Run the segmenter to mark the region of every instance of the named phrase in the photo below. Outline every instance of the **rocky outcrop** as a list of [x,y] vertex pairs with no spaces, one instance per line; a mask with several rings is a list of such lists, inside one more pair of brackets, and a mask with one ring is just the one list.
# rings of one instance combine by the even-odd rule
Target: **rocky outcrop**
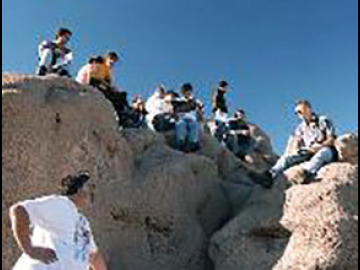
[[183,270],[196,269],[210,269],[207,250],[210,237],[229,217],[229,204],[222,191],[217,166],[210,158],[194,155],[185,155],[168,148],[161,137],[148,131],[130,130],[119,133],[115,128],[115,121],[110,104],[93,89],[80,86],[69,80],[51,77],[43,78],[10,75],[3,76],[2,111],[2,141],[3,145],[2,158],[2,240],[3,248],[2,256],[3,270],[9,270],[19,254],[11,235],[7,211],[10,205],[20,200],[57,192],[60,179],[68,174],[83,170],[89,170],[97,187],[96,206],[88,214],[91,219],[99,246],[104,250],[111,269]]
[[341,162],[344,162],[356,165],[358,164],[358,138],[359,137],[354,134],[348,133],[338,138],[335,144],[336,147],[339,153],[339,157]]
[[287,245],[290,233],[280,225],[279,221],[282,216],[282,210],[285,198],[284,195],[284,187],[282,182],[278,182],[272,190],[264,190],[260,188],[253,189],[250,198],[243,207],[242,211],[231,221],[214,235],[211,242],[209,253],[215,265],[215,270],[264,270],[271,269],[282,255]]
[[52,77],[41,78],[22,75],[2,75],[2,245],[2,270],[10,270],[19,253],[11,234],[7,210],[14,202],[47,194],[57,193],[60,179],[69,174],[84,170],[90,171],[97,188],[95,207],[86,214],[90,217],[98,244],[104,252],[111,270],[125,269],[134,270],[275,270],[355,269],[358,263],[357,252],[358,201],[357,136],[347,135],[338,139],[337,146],[341,153],[341,163],[331,164],[321,171],[322,182],[304,186],[296,186],[286,191],[285,181],[279,181],[271,191],[255,185],[248,175],[248,170],[255,169],[260,171],[270,167],[276,158],[269,138],[258,126],[252,126],[251,133],[258,143],[254,153],[249,158],[248,163],[242,162],[209,135],[203,134],[201,151],[195,154],[184,154],[173,150],[169,145],[169,134],[160,135],[146,130],[117,130],[111,105],[93,88],[81,86],[71,80]]
[[301,185],[293,187],[287,191],[286,195],[287,199],[284,210],[284,215],[281,221],[282,225],[292,232],[292,236],[286,250],[284,255],[273,270],[301,270],[324,269],[340,270],[344,269],[349,270],[358,269],[358,166],[342,163],[338,164],[332,164],[322,169],[320,173],[322,181],[309,185]]

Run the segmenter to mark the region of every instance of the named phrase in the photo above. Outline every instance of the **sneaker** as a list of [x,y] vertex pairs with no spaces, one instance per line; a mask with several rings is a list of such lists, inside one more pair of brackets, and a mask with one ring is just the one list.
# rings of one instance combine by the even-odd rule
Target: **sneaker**
[[305,170],[304,173],[305,181],[304,179],[304,184],[310,184],[316,182],[317,179],[316,178],[317,175],[313,173],[309,172]]
[[259,173],[251,171],[248,174],[248,175],[254,183],[260,185],[266,189],[270,189],[273,187],[274,183],[274,179],[272,174],[268,171],[263,173]]
[[192,143],[190,143],[189,150],[189,152],[194,153],[200,150],[200,144],[196,142]]

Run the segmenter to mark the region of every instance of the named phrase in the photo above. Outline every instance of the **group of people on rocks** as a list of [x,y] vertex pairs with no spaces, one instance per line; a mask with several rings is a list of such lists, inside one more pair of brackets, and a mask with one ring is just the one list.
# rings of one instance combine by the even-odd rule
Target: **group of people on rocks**
[[[63,178],[61,196],[55,195],[18,203],[11,207],[10,214],[14,237],[23,254],[16,264],[13,270],[58,270],[62,269],[73,270],[107,270],[106,262],[96,245],[87,219],[79,212],[93,203],[95,188],[89,182],[91,176],[87,173],[80,173]],[[80,84],[87,84],[97,88],[113,104],[120,126],[124,128],[149,128],[158,132],[175,131],[175,147],[181,151],[192,152],[200,148],[200,134],[205,127],[204,104],[195,97],[192,85],[187,83],[182,86],[179,94],[173,91],[168,91],[161,84],[147,102],[137,95],[129,105],[126,92],[118,91],[113,84],[112,66],[121,59],[116,53],[112,52],[102,56],[92,57],[86,65],[80,70],[76,79]],[[303,164],[299,175],[309,183],[314,180],[318,171],[325,165],[338,160],[338,154],[335,147],[336,133],[334,125],[328,117],[314,113],[311,102],[303,100],[296,103],[295,113],[301,121],[294,135],[296,143],[296,152],[290,155],[285,155],[268,171],[261,173],[249,171],[249,176],[258,184],[269,189],[285,170],[296,165]],[[244,110],[238,110],[230,118],[226,98],[229,84],[221,80],[213,96],[213,119],[215,128],[213,134],[218,141],[226,146],[242,160],[253,147],[255,143],[251,137],[250,129]],[[65,46],[73,34],[67,29],[60,29],[56,34],[56,40],[42,42],[39,49],[39,58],[38,75],[56,74],[60,76],[71,76],[68,68],[73,58],[72,51]]]
[[[113,69],[114,65],[121,60],[117,52],[110,52],[104,55],[90,57],[87,63],[81,68],[76,77],[76,81],[81,84],[93,86],[101,92],[113,105],[119,128],[149,128],[157,132],[174,131],[174,148],[184,152],[195,152],[200,149],[200,137],[207,123],[204,111],[204,104],[194,96],[194,89],[190,83],[186,83],[181,86],[179,93],[167,90],[165,86],[159,85],[154,94],[146,101],[140,96],[135,97],[129,103],[127,92],[121,91],[114,86]],[[245,111],[237,110],[233,118],[227,118],[228,110],[225,96],[228,86],[227,81],[221,81],[214,95],[213,110],[213,116],[216,126],[214,136],[238,156],[243,159],[252,147],[252,143],[248,125],[245,119]],[[70,30],[63,28],[56,32],[55,40],[42,42],[39,47],[39,64],[37,70],[37,75],[42,76],[49,74],[70,77],[69,67],[73,59],[72,51],[66,46],[73,34]]]
[[[184,152],[195,152],[200,149],[200,140],[201,134],[208,126],[208,122],[214,122],[212,133],[217,140],[233,152],[240,159],[245,160],[246,155],[252,151],[256,145],[250,131],[250,126],[246,118],[246,112],[241,109],[237,109],[232,117],[229,116],[229,110],[226,96],[230,85],[225,81],[220,81],[212,98],[212,121],[206,121],[204,109],[204,103],[195,97],[193,87],[189,82],[182,85],[179,92],[168,90],[163,85],[159,85],[154,94],[146,101],[140,96],[135,96],[129,104],[128,99],[128,94],[114,86],[113,69],[114,65],[121,60],[117,52],[110,52],[104,55],[91,57],[86,65],[81,68],[75,80],[81,84],[93,86],[101,92],[112,104],[116,113],[119,128],[149,128],[157,132],[174,131],[174,148]],[[331,121],[326,116],[319,116],[314,113],[309,101],[301,101],[296,104],[296,113],[302,121],[295,135],[299,142],[299,155],[288,157],[282,157],[272,170],[260,176],[264,179],[274,179],[286,169],[298,163],[309,161],[304,168],[304,174],[310,178],[325,164],[337,158],[334,142],[336,138],[335,129]],[[36,75],[42,76],[53,74],[70,77],[69,67],[73,59],[72,51],[66,46],[72,36],[70,29],[62,28],[56,32],[55,39],[42,42],[39,47],[39,62]]]

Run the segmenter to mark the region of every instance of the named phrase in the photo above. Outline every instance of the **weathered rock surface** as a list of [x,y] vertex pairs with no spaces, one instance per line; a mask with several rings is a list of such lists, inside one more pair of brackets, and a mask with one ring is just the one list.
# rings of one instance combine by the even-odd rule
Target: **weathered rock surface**
[[21,200],[57,192],[60,179],[69,174],[84,170],[89,170],[97,187],[95,207],[86,214],[90,217],[98,244],[104,251],[111,270],[125,269],[132,270],[278,270],[351,270],[358,266],[358,195],[357,136],[346,135],[338,139],[337,146],[341,153],[341,163],[332,164],[324,168],[320,174],[323,181],[306,186],[297,186],[285,191],[285,181],[277,183],[272,190],[265,190],[254,184],[247,174],[250,169],[263,170],[270,167],[276,158],[269,138],[258,126],[252,126],[252,135],[258,142],[256,151],[247,164],[242,162],[207,133],[202,136],[202,149],[199,153],[187,155],[173,150],[168,145],[168,137],[143,130],[131,130],[117,131],[111,105],[94,89],[82,86],[70,80],[53,77],[40,78],[22,75],[2,75],[2,230],[2,270],[10,270],[19,253],[11,234],[7,210],[14,203]]
[[284,255],[277,265],[273,270],[313,270],[318,269],[347,270],[358,269],[358,167],[347,163],[339,163],[337,164],[332,164],[322,169],[319,174],[321,177],[321,182],[308,185],[301,185],[295,186],[288,190],[286,195],[287,199],[281,224],[293,233]]
[[243,206],[243,210],[230,222],[226,226],[216,233],[212,239],[209,253],[215,265],[215,270],[264,270],[271,269],[282,255],[286,247],[290,234],[278,223],[282,216],[282,211],[285,198],[284,195],[284,188],[283,183],[279,182],[272,190],[264,190],[260,188],[255,188],[246,204]]
[[32,77],[8,75],[3,77],[2,114],[2,187],[2,240],[3,248],[2,256],[3,270],[9,270],[19,254],[11,235],[7,213],[9,206],[18,201],[24,199],[57,192],[61,177],[84,169],[90,171],[98,188],[96,206],[88,214],[91,219],[99,246],[104,250],[111,269],[168,270],[210,269],[207,250],[210,237],[228,218],[230,208],[220,186],[220,180],[216,164],[208,158],[194,155],[185,155],[172,150],[164,144],[162,138],[148,131],[128,130],[119,134],[115,128],[115,123],[110,104],[90,88],[84,88],[68,80],[49,77],[40,79]]
[[358,136],[354,134],[349,133],[342,136],[338,138],[335,145],[339,153],[339,155],[340,161],[350,163],[356,165],[358,164]]

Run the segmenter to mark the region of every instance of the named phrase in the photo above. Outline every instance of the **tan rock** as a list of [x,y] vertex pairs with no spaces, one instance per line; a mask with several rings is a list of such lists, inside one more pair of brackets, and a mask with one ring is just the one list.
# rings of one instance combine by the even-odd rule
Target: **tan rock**
[[259,188],[254,188],[250,198],[236,218],[231,221],[213,236],[210,247],[209,254],[214,263],[215,270],[266,270],[271,269],[281,257],[285,249],[290,235],[279,223],[282,213],[284,199],[284,187],[282,182],[278,182],[276,186],[271,190],[266,190]]
[[345,134],[337,139],[336,144],[335,144],[337,149],[339,153],[340,159],[343,162],[347,162],[353,164],[358,164],[358,139],[357,135],[353,134]]
[[20,75],[4,75],[2,85],[2,180],[2,270],[9,270],[19,255],[19,251],[11,235],[7,210],[15,202],[26,199],[57,192],[61,177],[82,170],[89,170],[97,187],[96,205],[93,210],[87,213],[91,220],[99,246],[104,250],[111,269],[162,270],[203,270],[208,268],[207,250],[210,237],[228,216],[229,205],[220,187],[220,180],[216,164],[208,158],[194,155],[185,155],[175,151],[164,145],[162,139],[148,131],[130,131],[118,133],[111,105],[93,89],[81,86],[70,80],[53,77],[40,78]]
[[274,270],[299,270],[332,269],[337,270],[346,269],[348,270],[357,269],[358,263],[358,167],[343,163],[327,165],[320,173],[322,180],[321,182],[308,185],[302,185],[296,186],[288,190],[286,195],[287,199],[281,224],[293,233],[289,244],[284,255]]

